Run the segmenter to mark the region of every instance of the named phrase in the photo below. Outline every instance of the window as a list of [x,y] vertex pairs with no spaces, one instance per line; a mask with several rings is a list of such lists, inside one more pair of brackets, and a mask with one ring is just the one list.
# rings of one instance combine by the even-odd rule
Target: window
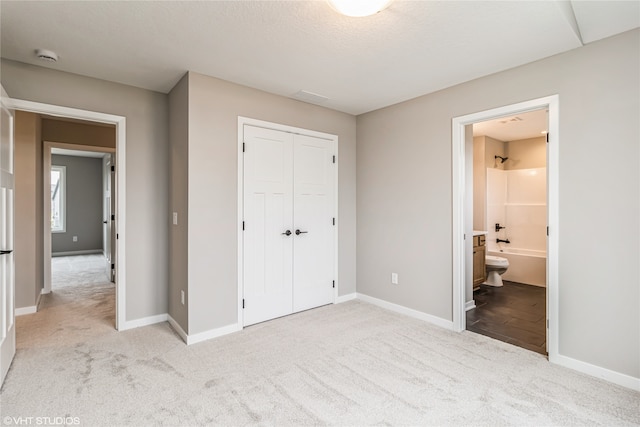
[[66,220],[65,215],[66,205],[65,201],[66,197],[66,166],[51,166],[51,232],[66,232]]

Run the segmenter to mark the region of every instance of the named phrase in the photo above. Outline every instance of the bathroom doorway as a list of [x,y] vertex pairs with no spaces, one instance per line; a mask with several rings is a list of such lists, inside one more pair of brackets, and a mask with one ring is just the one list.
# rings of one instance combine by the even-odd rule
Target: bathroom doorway
[[[557,166],[558,96],[552,96],[453,119],[454,223],[454,327],[457,331],[467,329],[544,354],[548,352],[551,361],[557,354],[557,206],[558,184]],[[479,267],[478,258],[488,259],[489,271]]]
[[471,331],[546,355],[546,293],[547,153],[548,108],[502,117],[473,124],[473,215],[474,257],[472,299],[466,303],[466,329]]

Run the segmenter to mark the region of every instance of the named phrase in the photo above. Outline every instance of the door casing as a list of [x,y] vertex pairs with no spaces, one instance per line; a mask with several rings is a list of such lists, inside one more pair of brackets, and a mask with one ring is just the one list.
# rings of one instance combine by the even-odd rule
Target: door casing
[[17,99],[8,99],[8,107],[12,109],[35,113],[116,125],[116,163],[119,169],[116,178],[116,232],[118,236],[116,242],[116,259],[119,267],[116,271],[116,305],[115,328],[119,330],[127,329],[126,320],[126,256],[125,252],[126,244],[126,123],[126,117],[103,113]]
[[465,291],[465,220],[468,215],[465,211],[466,186],[465,143],[465,126],[479,122],[545,108],[549,110],[548,117],[547,178],[547,223],[548,227],[547,248],[547,313],[548,349],[549,361],[557,364],[559,344],[559,273],[558,269],[559,245],[559,94],[545,97],[453,118],[452,123],[452,193],[453,207],[452,211],[453,267],[452,275],[453,279],[453,329],[458,332],[466,330]]
[[[44,246],[43,251],[44,266],[43,267],[44,281],[43,294],[47,294],[51,292],[51,286],[52,278],[51,265],[52,249],[51,224],[50,220],[51,214],[51,206],[50,195],[48,191],[43,191],[43,242]],[[46,189],[50,188],[50,171],[52,163],[51,156],[51,152],[52,148],[59,148],[72,150],[97,152],[104,153],[114,153],[116,150],[112,148],[74,144],[45,141],[43,141],[43,188]]]
[[[339,154],[338,136],[331,134],[300,128],[239,116],[238,117],[238,145],[237,149],[238,169],[238,179],[237,184],[238,194],[237,198],[238,202],[237,211],[237,231],[238,247],[237,258],[238,262],[237,269],[238,280],[237,323],[241,328],[244,326],[242,307],[244,281],[243,279],[244,257],[244,243],[242,225],[243,220],[244,204],[243,196],[244,180],[243,141],[244,125],[248,125],[303,135],[326,139],[334,142],[335,152]],[[338,244],[339,228],[338,183],[339,173],[338,175],[339,157],[340,156],[336,155],[334,174],[334,215],[336,219],[336,224],[334,228],[334,278],[335,276],[334,302],[339,294],[338,258],[339,260]]]

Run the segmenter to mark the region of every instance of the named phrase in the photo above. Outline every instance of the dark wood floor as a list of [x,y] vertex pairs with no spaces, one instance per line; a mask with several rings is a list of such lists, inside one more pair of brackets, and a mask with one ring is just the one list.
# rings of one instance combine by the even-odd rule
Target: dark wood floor
[[466,312],[467,330],[487,336],[533,351],[546,355],[546,288],[522,284],[514,282],[504,281],[504,287],[494,287],[483,285],[474,293],[476,308]]

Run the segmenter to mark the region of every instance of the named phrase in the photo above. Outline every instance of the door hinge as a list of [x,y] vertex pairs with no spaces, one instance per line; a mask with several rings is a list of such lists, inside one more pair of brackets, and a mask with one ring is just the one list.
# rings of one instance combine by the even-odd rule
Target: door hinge
[[549,319],[546,319],[546,326],[548,330],[549,327]]
[[335,164],[336,162],[336,157],[334,154],[333,157],[332,163]]
[[242,307],[244,310],[245,306],[245,301],[243,298],[242,303]]
[[111,168],[111,172],[115,172],[115,166],[112,165]]
[[549,236],[549,228],[547,225],[546,230],[546,235]]
[[114,221],[115,220],[115,216],[113,213],[111,216],[111,220]]
[[332,225],[335,226],[336,224],[336,220],[334,216],[332,219]]
[[119,235],[118,232],[116,235],[116,239],[119,239]]
[[332,287],[335,288],[335,280],[333,280],[332,283]]
[[111,269],[114,270],[115,268],[115,264],[112,263],[111,265]]
[[243,141],[242,147],[242,151],[244,154],[245,150],[245,144]]
[[242,229],[244,232],[245,228],[245,221],[242,221]]
[[546,142],[549,143],[549,134],[547,131],[546,138]]

